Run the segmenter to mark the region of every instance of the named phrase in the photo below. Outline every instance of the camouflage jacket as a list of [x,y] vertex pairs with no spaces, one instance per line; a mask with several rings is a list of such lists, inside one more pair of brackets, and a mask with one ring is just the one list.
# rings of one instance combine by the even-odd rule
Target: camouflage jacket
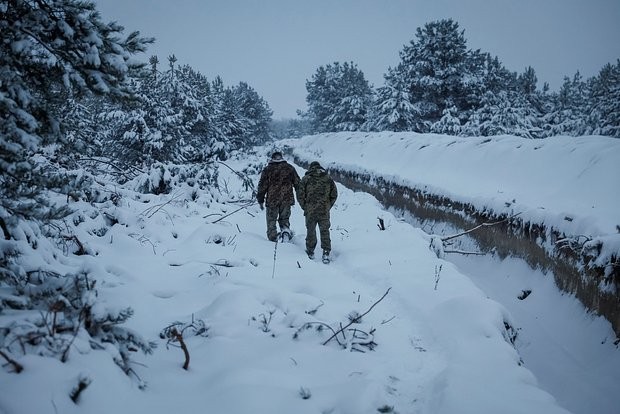
[[334,180],[328,175],[326,170],[319,166],[311,166],[302,179],[297,192],[298,201],[303,210],[305,215],[320,216],[328,213],[331,208],[334,204],[337,198],[337,189]]
[[262,171],[259,181],[257,193],[257,201],[262,204],[266,202],[267,206],[271,207],[283,205],[293,205],[295,201],[293,193],[293,187],[297,193],[300,178],[294,167],[283,160],[276,161],[270,160],[268,164]]

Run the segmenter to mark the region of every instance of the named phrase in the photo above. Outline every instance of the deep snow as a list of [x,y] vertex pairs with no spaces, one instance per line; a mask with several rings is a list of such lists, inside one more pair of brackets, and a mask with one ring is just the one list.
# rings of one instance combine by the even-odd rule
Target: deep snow
[[[173,195],[138,199],[127,191],[119,207],[106,206],[123,220],[101,237],[89,236],[85,230],[94,223],[88,219],[75,230],[96,255],[63,258],[63,265],[88,269],[99,281],[100,306],[132,306],[136,313],[126,324],[160,345],[152,356],[135,355],[135,370],[148,385],[143,391],[113,363],[107,350],[91,350],[87,342],[77,341],[66,363],[31,355],[18,358],[25,369],[19,374],[0,369],[0,413],[91,413],[195,411],[237,413],[374,413],[379,412],[428,413],[567,413],[527,369],[533,358],[516,351],[537,339],[536,332],[520,331],[516,348],[508,341],[505,322],[517,328],[523,324],[506,307],[491,299],[453,264],[438,258],[429,248],[430,236],[384,211],[374,198],[339,187],[339,198],[332,213],[333,261],[329,266],[305,257],[303,217],[298,207],[293,208],[292,225],[297,234],[292,243],[275,245],[266,240],[264,215],[255,204],[214,223],[219,218],[238,209],[248,195],[235,173],[221,168],[222,193],[219,202],[207,207],[202,199],[177,198],[150,216],[143,213],[148,208],[170,200]],[[191,358],[188,372],[182,369],[183,356],[180,349],[167,346],[158,334],[173,321],[203,320],[209,328],[207,337],[186,337]],[[375,350],[366,350],[348,331],[342,347],[334,340],[322,345],[331,335],[328,329],[316,330],[323,323],[337,330],[355,312],[361,314],[377,303],[355,328],[374,335]],[[574,408],[587,405],[592,395],[606,395],[609,380],[620,385],[617,369],[609,375],[592,376]],[[610,341],[605,342],[605,353],[583,352],[592,358],[582,361],[595,375],[597,366],[618,364],[618,352]],[[93,378],[76,406],[67,396],[80,375]],[[599,318],[592,318],[592,332],[598,339],[610,335],[610,326]],[[566,302],[567,296],[551,295],[540,306],[540,315]],[[583,319],[583,308],[576,307],[573,314],[559,316],[563,325],[581,329],[583,325],[571,323],[576,314]],[[576,219],[585,225],[604,229],[610,218]],[[312,148],[322,154],[318,159],[335,163],[327,154],[334,150],[328,144]],[[601,407],[611,414],[619,404],[614,393]],[[384,173],[392,175],[394,153],[385,153]],[[227,162],[237,172],[255,158]],[[445,168],[430,172],[428,177],[445,176]],[[11,313],[0,314],[0,326],[11,319]],[[377,229],[378,216],[385,220],[386,231]],[[518,266],[509,263],[502,269],[503,274]],[[593,343],[583,341],[584,348],[596,351]],[[348,145],[346,154],[355,157],[355,148]],[[263,151],[258,162],[265,162],[268,150]],[[552,363],[547,372],[554,376]]]

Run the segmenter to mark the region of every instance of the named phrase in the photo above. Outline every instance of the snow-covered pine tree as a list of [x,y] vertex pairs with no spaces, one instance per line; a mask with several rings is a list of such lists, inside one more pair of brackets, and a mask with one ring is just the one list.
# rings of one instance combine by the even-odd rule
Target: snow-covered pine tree
[[341,67],[341,73],[339,76],[339,101],[334,111],[328,119],[329,123],[335,126],[337,131],[353,131],[360,130],[362,125],[366,122],[373,95],[372,89],[361,70],[352,62],[345,62]]
[[5,231],[20,218],[45,218],[67,213],[49,206],[45,198],[39,196],[45,188],[58,188],[57,177],[51,178],[47,169],[38,168],[38,155],[43,147],[63,140],[62,126],[54,103],[59,95],[72,96],[93,92],[122,98],[129,95],[125,87],[126,74],[138,65],[131,60],[131,54],[144,50],[151,39],[142,38],[137,31],[122,38],[123,28],[115,23],[103,24],[92,2],[72,0],[22,1],[6,2],[0,9],[0,30],[3,40],[0,45],[0,111],[3,115],[0,122],[0,215]]
[[[95,94],[117,99],[132,98],[127,83],[128,73],[143,66],[132,61],[132,54],[143,51],[151,40],[140,37],[137,31],[123,38],[123,28],[115,23],[103,24],[93,2],[72,0],[0,1],[0,68],[0,217],[5,242],[0,249],[0,312],[11,308],[11,315],[0,327],[0,355],[18,372],[17,357],[30,352],[67,361],[76,341],[84,341],[83,345],[115,352],[113,358],[127,373],[131,372],[128,352],[139,349],[150,353],[151,345],[136,333],[120,326],[131,314],[131,309],[110,309],[97,303],[96,277],[83,270],[71,271],[71,260],[61,256],[90,254],[88,250],[71,231],[79,217],[63,222],[53,220],[71,213],[65,206],[57,207],[52,200],[65,200],[90,177],[81,170],[71,171],[72,152],[91,150],[92,142],[85,136],[75,135],[75,131],[87,123],[89,111],[83,98]],[[71,249],[65,252],[55,243],[65,243],[71,241]]]
[[221,159],[227,159],[230,152],[233,148],[232,142],[240,135],[242,128],[235,98],[230,88],[225,86],[223,80],[220,76],[217,76],[211,83],[211,91],[213,95],[213,106],[212,126],[210,129],[210,141],[212,144],[212,156]]
[[538,90],[537,85],[538,80],[534,69],[530,66],[527,66],[523,73],[518,75],[516,82],[518,86],[517,90],[515,91],[518,96],[517,102],[521,110],[528,119],[528,123],[532,125],[527,134],[534,138],[541,138],[545,135],[542,126],[542,119],[545,108],[545,96],[542,92]]
[[[472,116],[463,129],[468,133],[477,129],[482,136],[488,136],[508,134],[529,138],[535,138],[538,131],[536,124],[537,120],[536,115],[526,99],[521,95],[516,93],[502,92],[498,94],[488,92],[483,96],[482,107],[473,113],[477,116]],[[476,125],[472,124],[475,120]]]
[[620,59],[618,59],[615,65],[608,64],[603,67],[597,76],[590,80],[590,85],[589,114],[588,119],[592,133],[620,138]]
[[310,81],[306,81],[308,111],[306,115],[311,122],[314,132],[330,132],[350,130],[359,130],[366,121],[368,112],[372,101],[373,90],[365,78],[363,72],[352,62],[346,62],[342,64],[336,62],[319,67]]
[[468,108],[466,84],[466,80],[470,74],[468,68],[468,53],[463,30],[459,30],[459,24],[451,19],[446,19],[428,23],[423,27],[416,30],[416,38],[403,48],[400,55],[411,101],[418,111],[421,119],[427,126],[440,119],[448,101],[457,107],[460,111]]
[[318,133],[325,132],[329,132],[330,128],[326,121],[330,115],[334,106],[336,105],[336,98],[334,95],[331,77],[329,72],[331,65],[320,66],[312,76],[311,80],[306,80],[306,88],[307,92],[306,101],[308,108],[304,115],[310,122],[313,132]]
[[564,81],[560,91],[551,97],[553,104],[551,111],[543,116],[543,126],[546,136],[561,135],[577,136],[582,135],[587,132],[587,126],[585,117],[588,95],[587,86],[579,72],[576,72],[572,78],[564,77]]
[[251,87],[246,82],[240,82],[238,86],[231,88],[235,97],[243,130],[241,139],[237,146],[239,148],[244,148],[266,142],[270,139],[270,124],[273,113],[266,101]]
[[414,106],[411,103],[407,86],[401,72],[398,66],[396,69],[390,68],[384,76],[384,86],[377,88],[375,100],[373,102],[368,122],[364,129],[380,131],[395,131],[393,132],[415,130],[415,121],[417,117]]
[[172,55],[169,59],[169,67],[163,74],[156,71],[143,72],[134,79],[135,92],[138,99],[121,105],[109,104],[107,109],[100,116],[109,126],[105,138],[106,156],[132,166],[149,168],[153,163],[168,162],[180,163],[204,161],[209,150],[209,130],[213,111],[209,84],[206,78],[186,65],[176,67],[176,58]]

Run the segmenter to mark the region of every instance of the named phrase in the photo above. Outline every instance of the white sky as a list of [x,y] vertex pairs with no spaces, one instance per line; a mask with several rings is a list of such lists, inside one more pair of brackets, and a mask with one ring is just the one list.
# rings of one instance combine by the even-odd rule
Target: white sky
[[354,61],[374,86],[381,86],[386,69],[399,63],[398,53],[415,35],[415,29],[431,21],[446,18],[453,18],[464,29],[469,48],[485,51],[499,57],[508,69],[521,72],[527,65],[535,68],[541,86],[544,81],[557,91],[565,75],[571,76],[578,70],[586,77],[595,76],[605,63],[614,63],[620,56],[620,0],[409,0],[311,0],[228,0],[224,1],[202,0],[99,0],[98,6],[105,21],[116,20],[129,31],[138,30],[157,39],[148,54],[156,54],[164,64],[168,55],[175,54],[181,64],[188,64],[210,78],[220,74],[227,86],[245,81],[264,97],[274,111],[274,118],[294,117],[297,109],[305,109],[306,84],[318,67],[336,61]]

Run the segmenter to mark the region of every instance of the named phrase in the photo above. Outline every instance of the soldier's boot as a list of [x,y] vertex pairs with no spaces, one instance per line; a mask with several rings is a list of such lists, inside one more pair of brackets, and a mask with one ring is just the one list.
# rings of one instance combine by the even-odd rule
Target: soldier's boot
[[322,261],[325,265],[326,264],[330,263],[331,259],[330,258],[329,251],[325,250],[324,249],[322,256]]

